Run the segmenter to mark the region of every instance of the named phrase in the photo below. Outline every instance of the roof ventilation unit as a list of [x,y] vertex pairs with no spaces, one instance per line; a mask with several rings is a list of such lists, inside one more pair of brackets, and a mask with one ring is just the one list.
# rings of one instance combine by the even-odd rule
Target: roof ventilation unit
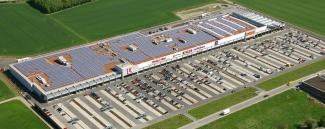
[[104,48],[105,44],[103,43],[98,43],[98,45],[100,48]]
[[69,64],[66,59],[62,56],[59,56],[57,60],[59,63],[65,66],[68,66]]
[[172,42],[174,40],[171,38],[165,38],[164,42]]
[[154,37],[152,40],[152,42],[156,45],[161,44],[159,43],[164,42],[168,43],[173,41],[173,39],[169,37],[164,35],[159,35],[161,36]]
[[187,43],[187,41],[183,39],[179,39],[180,42],[183,43]]
[[187,31],[187,32],[191,34],[197,34],[197,31],[193,29],[189,28],[185,30]]
[[39,75],[37,76],[36,77],[36,78],[39,82],[47,87],[49,86],[47,83],[47,82],[44,78]]
[[136,45],[132,44],[128,46],[128,49],[131,51],[136,51],[138,48]]

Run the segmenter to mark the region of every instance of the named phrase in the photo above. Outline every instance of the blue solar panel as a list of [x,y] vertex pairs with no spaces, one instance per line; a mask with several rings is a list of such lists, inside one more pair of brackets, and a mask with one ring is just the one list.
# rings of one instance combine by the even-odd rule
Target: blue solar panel
[[222,30],[207,24],[208,23],[199,24],[205,28],[210,30],[214,32],[215,33],[216,33],[221,36],[223,36],[227,35],[227,33],[223,31]]
[[208,23],[213,25],[217,27],[222,29],[223,30],[229,32],[227,33],[232,33],[236,31],[235,29],[231,28],[216,22],[210,21],[212,22],[208,22]]
[[222,23],[230,26],[238,30],[240,29],[244,29],[242,27],[237,25],[230,21],[223,19],[218,19],[217,21],[221,22]]
[[[245,22],[231,16],[227,17],[230,19],[235,19],[237,21],[241,21],[239,22],[235,22],[235,23],[240,25],[244,27],[250,27],[250,25],[246,23]],[[233,22],[232,20],[231,22]]]
[[[18,63],[14,65],[21,73],[27,77],[34,72],[40,72],[46,74],[49,80],[50,86],[45,88],[45,90],[50,90],[99,76],[105,74],[105,65],[119,61],[119,59],[124,59],[128,60],[132,63],[139,63],[172,53],[177,51],[172,47],[176,47],[179,49],[183,49],[196,46],[197,45],[217,40],[216,35],[207,33],[207,31],[197,25],[205,27],[220,35],[225,36],[230,34],[227,33],[233,33],[237,30],[244,28],[238,25],[246,27],[249,25],[241,22],[235,23],[219,16],[216,16],[214,20],[208,21],[208,19],[203,20],[203,23],[195,23],[192,25],[187,25],[169,30],[155,35],[144,35],[137,32],[113,38],[106,41],[111,51],[117,54],[115,58],[108,54],[100,54],[89,46],[84,46],[66,51],[62,51],[52,54],[21,63]],[[49,58],[63,55],[64,54],[70,55],[72,60],[71,67],[67,67],[57,64],[53,64],[48,61]],[[159,44],[152,43],[152,39],[159,35],[163,35],[174,39],[170,42],[162,42]],[[197,34],[191,34],[186,32],[187,27],[197,30]],[[130,45],[134,45],[139,48],[136,50],[132,51],[125,49]],[[180,42],[179,39],[185,40],[187,42],[185,43]],[[221,23],[214,22],[216,21]]]

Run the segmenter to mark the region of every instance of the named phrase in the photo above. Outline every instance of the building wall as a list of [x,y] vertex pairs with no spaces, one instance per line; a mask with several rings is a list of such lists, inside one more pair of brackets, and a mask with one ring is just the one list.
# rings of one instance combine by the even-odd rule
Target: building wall
[[308,85],[309,84],[302,83],[300,86],[300,88],[308,93],[312,96],[321,101],[324,103],[325,103],[325,92],[321,92],[321,91],[313,87]]
[[256,28],[255,33],[258,34],[265,32],[267,30],[267,26],[263,26],[263,27]]
[[224,38],[220,40],[218,40],[218,45],[224,45],[232,42],[237,41],[241,39],[244,39],[246,35],[246,33],[244,32],[239,34],[238,34],[225,38]]
[[23,86],[27,89],[32,92],[33,90],[33,86],[31,82],[29,81],[28,80],[28,79],[23,76],[20,76],[23,74],[19,73],[18,74],[18,70],[12,66],[9,67],[10,72]]
[[85,89],[102,83],[105,82],[121,77],[121,75],[115,75],[111,74],[109,75],[105,75],[90,79],[86,80],[82,82],[77,83],[61,88],[45,93],[44,96],[45,96],[44,99],[48,100],[69,94],[72,94],[70,93],[80,91]]

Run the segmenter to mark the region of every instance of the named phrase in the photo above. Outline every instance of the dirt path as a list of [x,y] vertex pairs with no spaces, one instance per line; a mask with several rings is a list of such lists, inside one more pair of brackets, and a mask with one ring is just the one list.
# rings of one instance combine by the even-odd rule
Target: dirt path
[[207,14],[216,12],[232,7],[232,5],[227,2],[223,1],[220,2],[211,4],[209,4],[201,7],[189,9],[187,10],[182,10],[174,13],[176,14],[176,15],[182,19],[187,19],[202,15],[203,14]]
[[16,62],[16,58],[10,57],[0,57],[0,68],[3,67],[8,67],[10,63],[11,64]]

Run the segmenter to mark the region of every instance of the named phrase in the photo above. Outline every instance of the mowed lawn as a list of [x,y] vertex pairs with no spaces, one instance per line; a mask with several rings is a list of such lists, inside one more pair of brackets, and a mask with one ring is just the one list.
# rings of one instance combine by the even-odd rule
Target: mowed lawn
[[173,13],[178,10],[185,9],[206,4],[213,2],[217,2],[219,0],[96,0],[96,1],[82,6],[64,11],[53,15],[54,17],[70,27],[76,32],[91,40],[96,40],[108,37],[135,31],[141,29],[154,26],[165,23],[171,22],[180,19]]
[[325,60],[321,60],[321,61],[316,62],[300,68],[288,72],[280,75],[271,79],[265,81],[256,85],[256,86],[261,88],[265,90],[271,90],[287,83],[291,81],[293,81],[303,77],[317,72],[325,69]]
[[313,31],[322,35],[325,35],[325,7],[324,0],[233,0],[240,4],[250,8],[258,11],[275,17],[306,29]]
[[183,115],[177,115],[173,117],[162,121],[154,124],[150,126],[143,128],[146,129],[176,129],[185,125],[192,122],[192,120],[191,120],[187,117]]
[[15,95],[6,85],[5,83],[0,80],[0,101],[2,101],[9,98],[16,96]]
[[318,120],[320,116],[325,115],[325,107],[307,98],[307,94],[301,91],[290,90],[273,97],[268,100],[264,101],[245,109],[213,122],[202,127],[199,129],[275,129],[279,127],[277,126],[283,125],[287,125],[291,129],[295,129],[295,124],[306,119],[311,118]]
[[208,103],[204,105],[198,107],[191,110],[189,110],[189,114],[194,117],[199,119],[207,116],[214,113],[222,110],[239,103],[249,99],[255,96],[256,96],[256,89],[252,88],[248,88],[238,92],[228,95],[219,99]]
[[24,104],[17,100],[13,100],[2,104],[0,104],[0,129],[48,129],[48,128],[45,123],[44,123],[27,108]]
[[0,56],[21,56],[30,55],[38,53],[43,53],[59,49],[70,46],[75,45],[81,41],[79,38],[65,29],[50,18],[27,5],[28,4],[0,4]]

